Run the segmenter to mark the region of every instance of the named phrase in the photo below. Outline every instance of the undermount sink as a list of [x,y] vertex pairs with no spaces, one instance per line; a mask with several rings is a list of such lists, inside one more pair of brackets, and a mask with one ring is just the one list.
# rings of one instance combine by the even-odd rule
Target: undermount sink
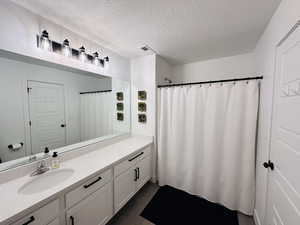
[[70,177],[71,177],[75,170],[71,169],[58,169],[56,170],[50,171],[40,175],[35,176],[34,178],[26,183],[19,189],[19,193],[26,195],[34,194],[40,192],[41,192],[56,186],[63,182]]

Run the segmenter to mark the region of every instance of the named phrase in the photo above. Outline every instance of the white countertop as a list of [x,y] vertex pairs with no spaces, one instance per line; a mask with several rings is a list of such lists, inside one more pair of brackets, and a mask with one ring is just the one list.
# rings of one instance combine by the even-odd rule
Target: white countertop
[[73,169],[75,171],[72,176],[56,186],[42,192],[34,193],[36,194],[25,195],[18,192],[19,189],[26,183],[35,178],[29,175],[15,179],[0,185],[0,196],[1,201],[0,208],[0,225],[6,224],[10,219],[25,211],[27,211],[36,206],[42,204],[48,200],[74,186],[83,180],[117,163],[130,155],[131,155],[154,142],[152,137],[133,136],[118,142],[91,152],[61,163],[60,169],[67,168]]

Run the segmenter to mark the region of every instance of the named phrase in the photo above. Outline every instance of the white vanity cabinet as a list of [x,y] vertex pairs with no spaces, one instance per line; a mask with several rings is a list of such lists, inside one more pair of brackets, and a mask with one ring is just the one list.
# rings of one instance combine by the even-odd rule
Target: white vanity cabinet
[[27,216],[26,216],[11,225],[59,225],[59,221],[58,217],[59,213],[59,201],[58,199],[54,201],[53,201],[33,212]]
[[151,177],[151,147],[147,147],[133,156],[125,160],[119,164],[114,167],[114,199],[115,213],[119,211],[133,196]]
[[93,177],[83,184],[79,186],[72,191],[66,194],[66,207],[68,208],[66,217],[68,225],[103,225],[107,223],[109,219],[113,216],[113,190],[112,173],[111,169],[107,171]]
[[113,203],[112,182],[110,182],[80,202],[71,209],[67,211],[67,225],[103,225],[107,223],[113,214]]
[[[24,206],[24,210],[28,210],[32,208],[29,213],[15,214],[6,218],[0,217],[0,224],[7,225],[105,225],[137,192],[145,183],[151,179],[152,156],[151,152],[152,148],[152,140],[147,138],[146,141],[132,148],[132,143],[135,139],[128,141],[128,149],[121,142],[119,146],[115,144],[110,151],[95,151],[91,153],[91,159],[87,158],[84,165],[78,164],[81,160],[74,158],[74,162],[70,161],[66,161],[65,168],[69,166],[75,171],[71,179],[64,181],[69,185],[61,184],[63,188],[59,191],[48,196],[47,200],[41,198],[40,203],[39,208],[33,204],[27,204],[28,197],[24,197],[15,192],[14,200],[21,202]],[[73,168],[72,165],[80,166],[80,169]],[[11,208],[5,212],[8,213],[15,208]],[[8,191],[10,186],[4,186]],[[136,138],[138,143],[142,140]],[[23,180],[20,186],[24,185]],[[0,209],[5,210],[5,206]],[[46,172],[43,176],[47,176]],[[43,199],[45,203],[41,202]]]

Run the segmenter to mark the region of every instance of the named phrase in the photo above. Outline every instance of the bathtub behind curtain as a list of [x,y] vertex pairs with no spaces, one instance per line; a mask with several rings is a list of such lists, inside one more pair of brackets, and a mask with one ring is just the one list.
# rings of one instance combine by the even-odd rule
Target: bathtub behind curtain
[[259,81],[242,82],[207,85],[199,86],[199,85],[162,88],[158,89],[158,103],[159,107],[158,120],[158,176],[160,185],[170,185],[175,187],[200,196],[210,201],[220,203],[233,210],[237,210],[249,215],[253,215],[255,187],[255,153],[257,120],[259,97]]

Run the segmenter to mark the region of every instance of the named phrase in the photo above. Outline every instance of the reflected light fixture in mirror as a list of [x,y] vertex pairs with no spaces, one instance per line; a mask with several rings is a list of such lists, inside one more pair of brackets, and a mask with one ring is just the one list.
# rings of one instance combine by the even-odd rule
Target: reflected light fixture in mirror
[[85,51],[85,47],[83,46],[79,48],[79,58],[81,62],[86,62],[87,57]]
[[68,39],[65,39],[63,42],[63,48],[62,52],[63,50],[63,55],[67,57],[70,57],[72,53],[71,50],[70,45]]
[[94,65],[99,66],[100,65],[99,56],[98,52],[94,52],[96,53],[93,53],[94,60],[93,61]]
[[109,67],[109,58],[107,55],[104,59],[104,68],[107,70]]
[[41,35],[40,38],[40,45],[41,49],[49,51],[51,51],[51,41],[49,39],[49,35],[47,31],[45,30],[44,30]]

